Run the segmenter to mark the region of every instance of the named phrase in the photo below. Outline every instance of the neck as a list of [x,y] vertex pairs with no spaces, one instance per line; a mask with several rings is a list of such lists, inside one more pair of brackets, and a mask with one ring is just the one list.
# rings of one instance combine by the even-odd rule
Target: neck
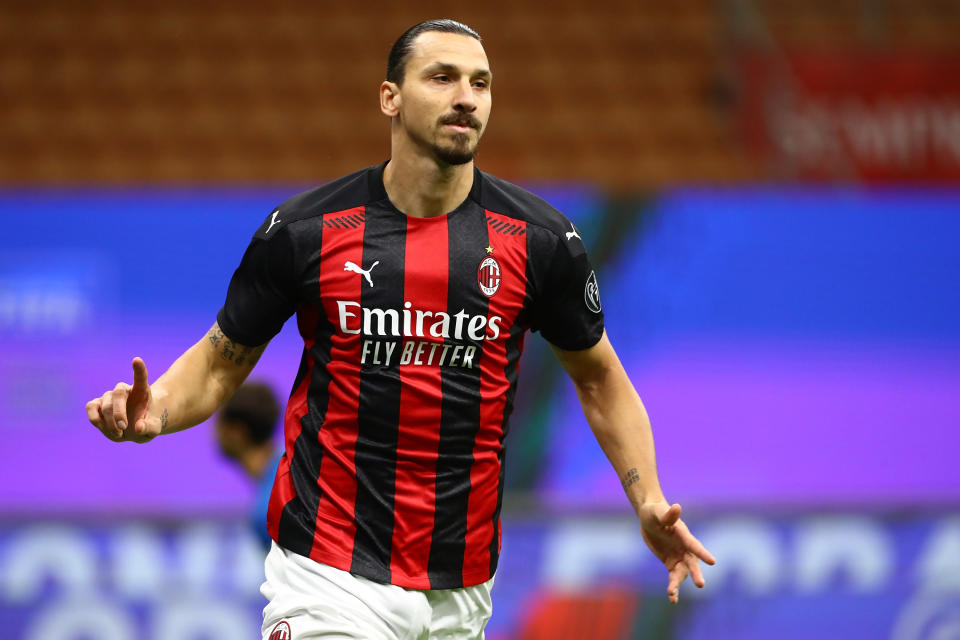
[[383,182],[388,196],[395,207],[408,216],[422,218],[440,216],[453,211],[467,198],[473,185],[474,165],[472,161],[462,165],[450,165],[440,164],[433,158],[413,152],[394,140],[392,156],[383,173]]
[[267,470],[266,468],[273,458],[274,450],[272,443],[268,442],[263,445],[249,448],[241,457],[239,461],[241,465],[244,469],[252,478],[257,479],[261,478]]

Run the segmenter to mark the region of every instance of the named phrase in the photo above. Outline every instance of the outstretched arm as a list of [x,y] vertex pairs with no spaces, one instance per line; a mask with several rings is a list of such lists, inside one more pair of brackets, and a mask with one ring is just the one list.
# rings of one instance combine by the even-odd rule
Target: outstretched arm
[[567,351],[552,347],[560,362],[572,379],[588,423],[607,457],[618,474],[625,491],[641,521],[643,537],[650,549],[665,565],[669,571],[668,596],[673,603],[678,601],[680,583],[689,575],[699,588],[705,585],[699,560],[714,565],[715,559],[690,532],[680,517],[681,506],[668,504],[661,489],[657,475],[653,436],[645,409],[605,333],[594,347],[579,351]]
[[115,441],[147,442],[158,435],[175,432],[196,425],[210,417],[218,407],[230,397],[250,373],[267,345],[252,347],[237,344],[225,336],[216,322],[205,336],[181,355],[155,383],[149,384],[146,366],[140,358],[133,359],[133,385],[118,383],[114,389],[86,404],[88,419],[108,438]]

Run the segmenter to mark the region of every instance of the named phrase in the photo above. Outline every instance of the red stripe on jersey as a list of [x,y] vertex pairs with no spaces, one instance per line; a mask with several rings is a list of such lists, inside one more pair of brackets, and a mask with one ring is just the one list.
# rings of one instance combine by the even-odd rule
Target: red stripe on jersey
[[311,351],[314,345],[317,326],[319,319],[317,309],[309,305],[304,305],[297,309],[297,322],[299,331],[304,340],[304,351],[306,355],[306,372],[299,385],[289,399],[285,413],[284,422],[285,453],[278,467],[268,506],[267,517],[267,527],[269,535],[276,541],[279,537],[279,524],[283,508],[297,495],[290,474],[290,465],[293,458],[294,445],[301,432],[301,420],[308,412],[307,393],[311,382],[314,363]]
[[404,339],[399,367],[401,392],[394,503],[394,521],[391,558],[391,573],[395,580],[401,576],[406,587],[430,589],[430,580],[424,569],[428,566],[435,518],[435,483],[442,409],[441,370],[431,353],[433,345],[443,345],[443,339],[429,336],[429,328],[434,321],[429,317],[417,315],[416,310],[446,310],[448,286],[448,229],[446,217],[429,219],[407,218],[404,276],[404,300],[414,303],[410,318],[410,333],[426,335]]
[[525,228],[525,222],[487,211],[489,244],[493,249],[492,255],[500,265],[499,288],[489,299],[487,338],[493,335],[492,318],[499,315],[502,320],[496,322],[500,336],[485,341],[482,354],[479,359],[481,370],[481,426],[475,439],[470,477],[471,489],[467,514],[467,529],[464,554],[463,573],[464,582],[470,585],[474,576],[489,575],[491,542],[495,534],[493,517],[497,507],[504,408],[510,385],[506,376],[507,359],[506,342],[523,305],[526,293],[526,270],[527,258],[525,234],[499,234],[492,228],[492,224],[501,221]]
[[[329,321],[334,324],[328,368],[330,380],[326,413],[318,434],[321,451],[321,465],[317,482],[320,493],[313,544],[309,556],[315,560],[343,570],[350,570],[356,529],[354,512],[357,488],[355,454],[360,386],[361,336],[359,332],[361,317],[359,306],[364,277],[360,274],[346,270],[346,263],[351,262],[362,269],[364,224],[354,227],[325,227],[322,241],[319,284],[323,308]],[[340,305],[345,303],[353,316],[347,316],[347,333],[340,326]],[[339,216],[364,213],[363,206],[355,209],[329,214]]]

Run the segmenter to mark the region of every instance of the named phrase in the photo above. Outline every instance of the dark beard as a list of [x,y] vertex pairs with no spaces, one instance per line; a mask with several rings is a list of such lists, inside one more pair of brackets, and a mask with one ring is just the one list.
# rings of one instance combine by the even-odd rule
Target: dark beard
[[453,136],[453,145],[447,146],[434,145],[434,151],[438,159],[448,165],[456,166],[465,164],[473,160],[476,154],[476,146],[472,147],[469,146],[470,140],[468,134],[457,134]]

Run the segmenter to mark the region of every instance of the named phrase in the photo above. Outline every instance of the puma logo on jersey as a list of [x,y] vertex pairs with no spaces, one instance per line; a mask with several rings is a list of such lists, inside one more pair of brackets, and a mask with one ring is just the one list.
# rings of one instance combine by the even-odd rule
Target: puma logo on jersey
[[566,233],[566,238],[569,242],[569,240],[574,237],[582,241],[582,239],[575,228],[571,222],[571,231]]
[[279,212],[279,210],[277,210],[277,211],[273,212],[270,224],[267,229],[264,233],[269,233],[269,232],[274,225],[278,222],[283,222],[277,219]]
[[374,262],[368,270],[364,270],[353,262],[351,261],[345,261],[344,271],[350,271],[364,276],[371,288],[373,285],[372,279],[370,273],[379,263],[379,261]]

